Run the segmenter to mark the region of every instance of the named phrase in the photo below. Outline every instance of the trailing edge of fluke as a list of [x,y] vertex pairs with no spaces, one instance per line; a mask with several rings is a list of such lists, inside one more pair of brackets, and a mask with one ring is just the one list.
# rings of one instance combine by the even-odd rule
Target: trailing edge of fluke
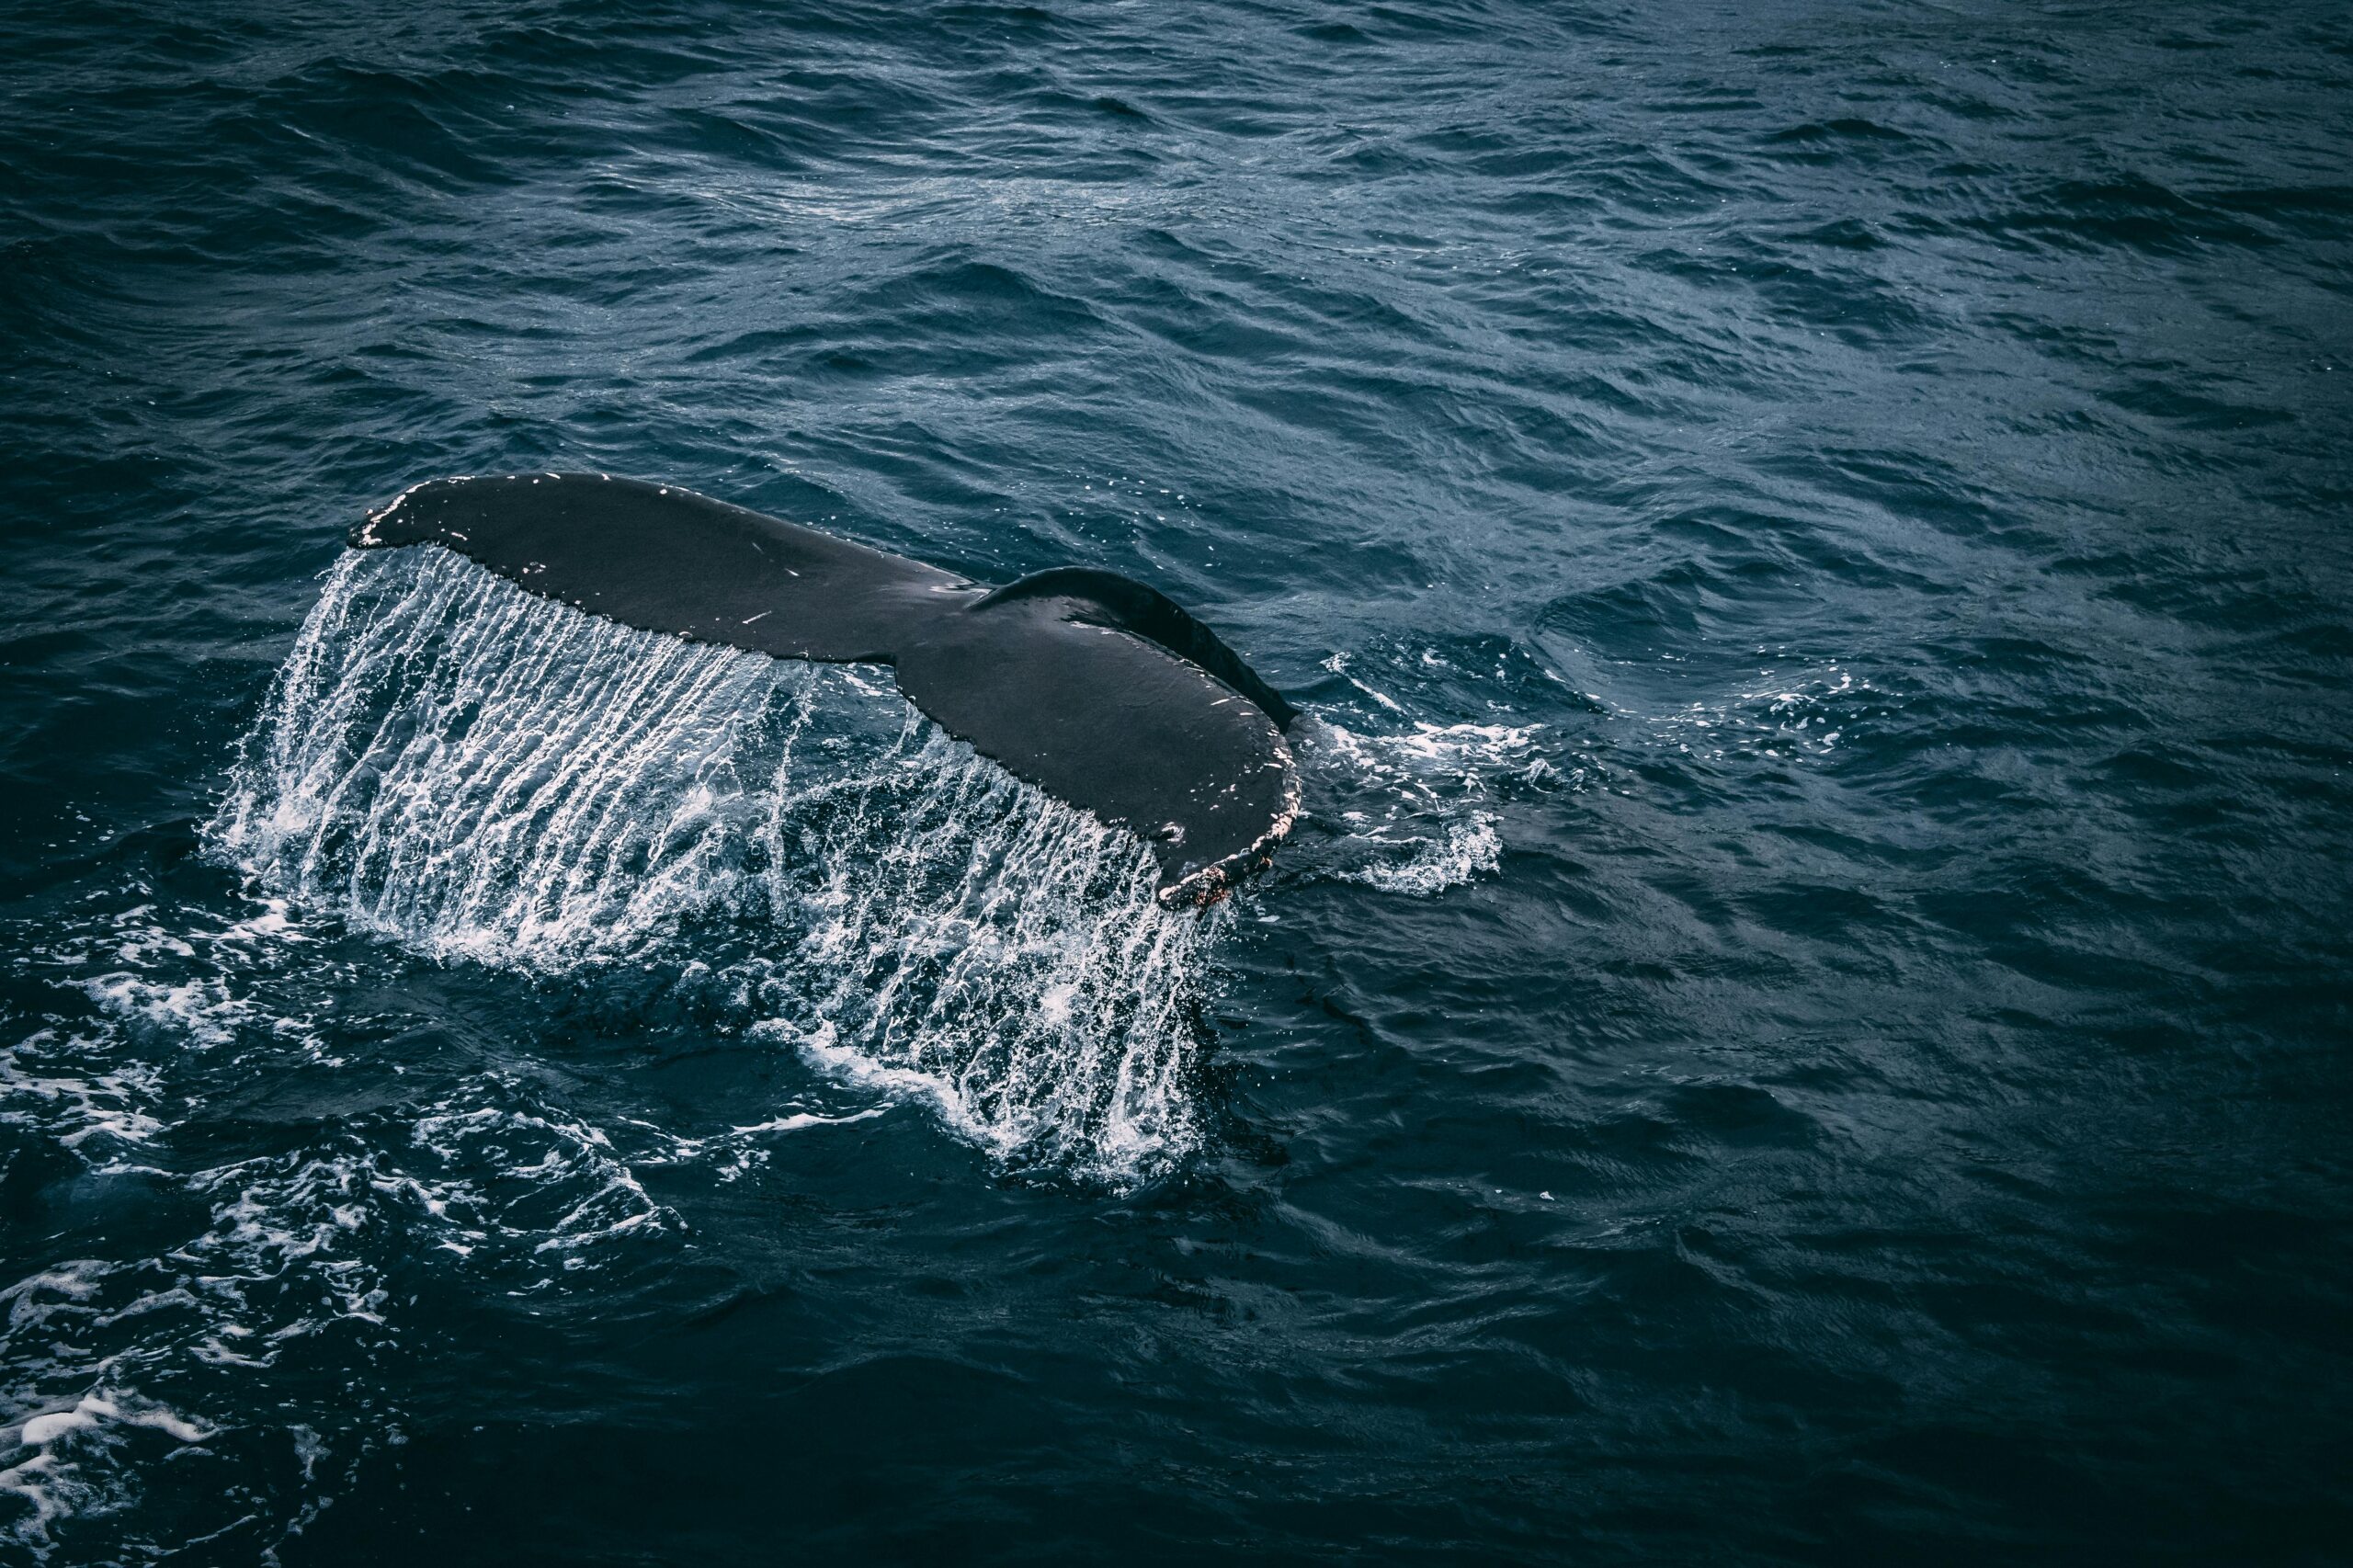
[[464,555],[531,592],[627,625],[791,659],[891,665],[905,698],[948,731],[1023,779],[1147,841],[1161,865],[1159,899],[1172,905],[1212,903],[1289,832],[1299,805],[1298,776],[1283,734],[1296,711],[1193,617],[1155,590],[1110,572],[1063,567],[995,587],[678,488],[597,474],[539,473],[435,480],[411,488],[350,532],[358,549],[435,544]]

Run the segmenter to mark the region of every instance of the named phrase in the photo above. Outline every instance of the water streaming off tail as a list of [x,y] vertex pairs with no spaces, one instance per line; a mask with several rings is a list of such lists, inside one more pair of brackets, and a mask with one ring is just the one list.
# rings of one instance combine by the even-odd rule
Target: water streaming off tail
[[915,714],[871,672],[780,662],[621,627],[540,599],[443,551],[429,550],[347,555],[334,569],[252,734],[209,832],[214,850],[269,889],[430,955],[549,974],[586,973],[624,961],[665,971],[756,1040],[786,1040],[836,1077],[932,1102],[949,1124],[1004,1161],[1127,1181],[1165,1169],[1199,1141],[1191,1082],[1193,999],[1217,920],[1160,910],[1143,846],[1022,785]]

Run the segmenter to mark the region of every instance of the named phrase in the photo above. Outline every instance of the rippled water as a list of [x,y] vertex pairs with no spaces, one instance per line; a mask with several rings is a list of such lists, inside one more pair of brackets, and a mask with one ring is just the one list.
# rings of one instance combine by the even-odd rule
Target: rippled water
[[[549,0],[521,6],[20,6],[0,19],[0,1561],[244,1562],[1167,1560],[1603,1562],[2342,1561],[2353,1534],[2353,1204],[2347,1201],[2353,603],[2353,25],[2329,8],[1447,6],[633,7]],[[1021,787],[912,716],[884,680],[670,643],[563,611],[432,552],[348,556],[348,524],[418,478],[522,468],[585,468],[666,479],[994,581],[1063,562],[1110,566],[1168,590],[1301,704],[1306,816],[1270,872],[1205,919],[1159,911],[1142,847]]]

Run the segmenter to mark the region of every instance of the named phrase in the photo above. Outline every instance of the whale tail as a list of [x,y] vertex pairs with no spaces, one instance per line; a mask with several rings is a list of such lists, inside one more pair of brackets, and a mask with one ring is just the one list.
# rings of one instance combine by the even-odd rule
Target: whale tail
[[949,732],[1028,782],[1149,842],[1161,866],[1160,898],[1171,905],[1214,901],[1288,833],[1299,803],[1296,767],[1282,735],[1296,711],[1199,621],[1153,588],[1106,571],[1051,569],[998,588],[678,488],[596,474],[540,473],[434,481],[411,488],[351,531],[355,548],[438,545],[466,556],[531,592],[628,625],[798,660],[890,665],[906,699]]

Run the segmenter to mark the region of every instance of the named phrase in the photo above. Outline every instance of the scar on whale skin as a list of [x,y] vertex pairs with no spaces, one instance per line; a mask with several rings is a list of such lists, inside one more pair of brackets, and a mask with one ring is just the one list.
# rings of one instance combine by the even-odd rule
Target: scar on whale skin
[[1283,735],[1297,711],[1192,616],[1153,588],[1108,571],[1058,567],[996,587],[676,487],[601,475],[542,473],[440,479],[409,488],[350,532],[356,548],[439,545],[541,596],[627,625],[790,659],[890,665],[905,698],[946,730],[1028,782],[1145,840],[1161,867],[1159,899],[1172,907],[1216,903],[1290,831],[1299,808],[1298,773]]

